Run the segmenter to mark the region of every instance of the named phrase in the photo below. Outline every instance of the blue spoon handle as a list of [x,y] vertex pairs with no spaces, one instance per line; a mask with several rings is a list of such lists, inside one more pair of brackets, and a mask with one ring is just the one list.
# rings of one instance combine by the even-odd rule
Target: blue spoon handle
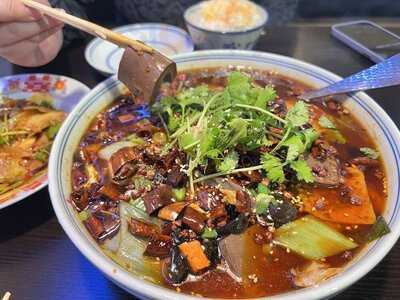
[[400,54],[397,54],[382,62],[360,72],[352,75],[340,81],[318,90],[307,92],[300,96],[301,99],[308,100],[325,96],[342,93],[366,90],[397,85],[400,85]]

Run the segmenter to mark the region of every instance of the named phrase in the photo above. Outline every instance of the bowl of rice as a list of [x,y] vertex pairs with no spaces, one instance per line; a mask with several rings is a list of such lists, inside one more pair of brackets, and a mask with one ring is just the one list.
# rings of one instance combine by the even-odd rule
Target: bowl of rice
[[188,8],[183,15],[189,32],[197,48],[202,49],[252,49],[260,36],[268,19],[268,13],[264,8],[248,0],[207,0],[194,5]]

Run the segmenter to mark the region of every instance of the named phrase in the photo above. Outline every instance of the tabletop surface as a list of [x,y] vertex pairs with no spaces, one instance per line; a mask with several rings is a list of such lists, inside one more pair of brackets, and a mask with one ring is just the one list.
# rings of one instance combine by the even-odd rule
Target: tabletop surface
[[[11,292],[14,300],[31,299],[135,299],[103,276],[75,247],[63,231],[54,214],[46,188],[21,202],[0,211],[0,296],[7,291]],[[347,76],[371,65],[372,62],[351,50],[330,36],[330,22],[298,22],[284,27],[269,29],[259,42],[256,49],[294,57],[317,65],[343,76]],[[357,283],[333,299],[337,300],[364,299],[400,299],[400,243],[397,244],[378,266]],[[78,42],[64,49],[54,61],[45,67],[30,69],[15,67],[0,59],[0,76],[21,73],[44,72],[66,75],[75,78],[92,87],[105,79],[86,63],[84,57],[85,42]],[[368,92],[386,111],[399,126],[400,122],[400,87]],[[400,27],[393,23],[387,23],[387,28],[400,34]]]

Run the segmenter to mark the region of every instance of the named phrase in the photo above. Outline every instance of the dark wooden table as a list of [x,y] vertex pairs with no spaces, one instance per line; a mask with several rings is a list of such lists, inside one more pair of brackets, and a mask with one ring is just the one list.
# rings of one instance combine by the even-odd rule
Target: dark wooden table
[[[135,299],[105,278],[92,264],[88,262],[74,246],[63,231],[54,215],[47,190],[46,188],[25,200],[0,211],[0,296],[7,291],[11,291],[15,300],[58,299]],[[370,66],[371,62],[351,50],[330,36],[329,22],[320,21],[312,23],[299,22],[286,27],[271,29],[261,38],[256,50],[268,51],[294,57],[323,67],[340,75],[345,76]],[[397,244],[382,262],[364,278],[334,299],[338,300],[357,299],[400,299],[400,244]],[[104,79],[84,61],[84,43],[77,43],[62,51],[55,61],[45,67],[34,69],[25,69],[13,66],[0,59],[0,76],[18,73],[35,72],[47,72],[71,76],[92,87]],[[400,87],[371,91],[370,95],[382,106],[398,125],[400,124]],[[388,28],[400,34],[400,23],[388,23]]]

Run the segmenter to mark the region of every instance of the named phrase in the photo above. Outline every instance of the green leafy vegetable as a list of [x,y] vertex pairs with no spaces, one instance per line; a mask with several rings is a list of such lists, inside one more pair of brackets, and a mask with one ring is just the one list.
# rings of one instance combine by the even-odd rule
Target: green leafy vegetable
[[346,143],[346,139],[345,138],[341,133],[336,126],[328,117],[323,115],[318,121],[319,125],[324,128],[329,129],[328,131],[324,132],[324,135],[327,140],[331,142],[335,142],[340,144],[344,144]]
[[305,148],[305,146],[302,140],[299,135],[293,135],[288,139],[284,142],[282,144],[283,146],[287,146],[288,150],[287,152],[286,161],[292,161],[297,158],[300,154],[304,152]]
[[366,156],[372,159],[377,159],[379,157],[379,153],[375,150],[371,148],[367,147],[361,147],[360,150],[361,153]]
[[132,202],[132,204],[121,201],[119,204],[121,223],[120,228],[117,234],[113,239],[116,245],[116,249],[104,249],[107,255],[115,261],[126,267],[131,272],[138,277],[146,279],[152,282],[160,284],[162,281],[160,262],[154,259],[143,256],[145,250],[147,245],[147,241],[143,239],[136,237],[129,233],[128,226],[128,222],[131,218],[142,219],[155,225],[159,226],[160,221],[156,218],[152,218],[148,216],[144,209],[143,199],[139,199]]
[[309,128],[307,129],[300,132],[300,133],[303,137],[304,146],[306,150],[310,149],[314,141],[319,137],[319,133],[315,130],[313,128]]
[[285,176],[283,170],[283,165],[281,161],[276,157],[268,153],[265,153],[261,158],[261,162],[264,169],[267,173],[267,177],[272,181],[277,182],[282,182],[285,180]]
[[48,139],[49,138],[50,140],[54,139],[61,126],[61,125],[60,121],[59,123],[56,123],[52,125],[48,128],[47,129],[45,133]]
[[379,216],[376,221],[375,223],[369,230],[366,237],[366,242],[371,242],[382,237],[383,236],[391,232],[391,231],[386,221],[383,216]]
[[140,146],[145,144],[146,143],[143,139],[143,138],[140,137],[135,134],[132,134],[128,136],[123,139],[132,143],[132,146]]
[[88,219],[90,215],[88,211],[84,210],[78,213],[78,217],[82,222]]
[[354,242],[342,234],[311,215],[306,216],[286,224],[278,228],[275,232],[274,241],[278,244],[289,249],[306,258],[315,260],[331,256],[342,252],[348,250],[356,248],[358,245]]
[[182,188],[178,188],[180,189],[176,188],[172,189],[172,192],[175,200],[179,202],[183,201],[185,199],[186,193],[186,188],[184,187]]
[[264,183],[259,183],[257,186],[257,192],[260,194],[269,194],[270,192],[270,190],[267,185],[263,184]]
[[320,117],[318,122],[321,127],[329,129],[337,129],[335,125],[327,116],[324,115]]
[[336,130],[329,130],[329,132],[324,133],[325,138],[329,141],[331,142],[335,142],[341,144],[345,144],[346,142],[346,138],[342,135],[340,131]]
[[285,120],[289,122],[294,126],[301,126],[306,124],[309,120],[309,112],[308,105],[303,101],[297,101],[295,105],[289,110],[286,116]]
[[224,172],[232,170],[236,168],[239,160],[239,156],[236,151],[232,151],[228,153],[224,158],[218,165],[218,169],[219,171]]
[[44,148],[41,149],[40,149],[35,153],[34,157],[35,159],[40,161],[42,162],[46,162],[48,160],[49,154],[48,150]]
[[265,194],[258,194],[256,197],[256,214],[260,215],[264,213],[267,209],[269,205],[274,199],[275,198],[271,195]]
[[300,159],[296,161],[293,161],[290,163],[290,167],[296,172],[296,177],[297,175],[298,180],[303,181],[307,183],[311,183],[314,182],[314,177],[311,169],[306,162],[306,161]]
[[218,234],[216,230],[214,229],[210,229],[209,227],[205,227],[203,233],[201,235],[202,238],[205,239],[213,239],[217,238]]

